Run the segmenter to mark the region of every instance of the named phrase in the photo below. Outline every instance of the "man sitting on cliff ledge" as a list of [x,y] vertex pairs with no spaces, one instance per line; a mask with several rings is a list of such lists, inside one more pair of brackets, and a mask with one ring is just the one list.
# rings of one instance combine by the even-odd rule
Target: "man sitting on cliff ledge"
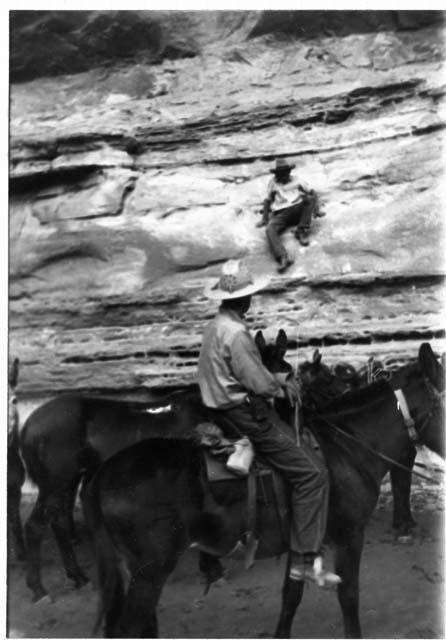
[[267,226],[266,233],[273,255],[279,264],[278,271],[282,274],[293,262],[286,250],[280,236],[288,227],[296,227],[295,235],[302,246],[309,246],[309,231],[313,217],[322,217],[326,214],[320,210],[317,194],[305,184],[290,175],[295,165],[289,163],[283,159],[277,159],[275,166],[271,171],[274,175],[268,186],[267,196],[263,203],[262,219],[257,226]]

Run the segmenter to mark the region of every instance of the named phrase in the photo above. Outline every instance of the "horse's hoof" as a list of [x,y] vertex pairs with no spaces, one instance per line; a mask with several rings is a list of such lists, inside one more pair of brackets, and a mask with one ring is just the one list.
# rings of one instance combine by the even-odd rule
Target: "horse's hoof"
[[218,579],[214,582],[214,586],[217,587],[225,587],[228,585],[228,581],[226,575],[224,575]]
[[37,597],[33,598],[33,603],[35,606],[39,606],[48,604],[52,604],[53,602],[52,598],[50,597],[48,593],[43,594],[45,595],[41,595]]

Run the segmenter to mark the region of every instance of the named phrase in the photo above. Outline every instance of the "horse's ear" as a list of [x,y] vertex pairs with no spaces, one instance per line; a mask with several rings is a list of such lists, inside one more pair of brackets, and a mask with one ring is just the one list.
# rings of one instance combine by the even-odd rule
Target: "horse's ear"
[[261,330],[256,333],[255,338],[255,342],[260,353],[262,354],[264,351],[266,347],[266,342],[262,331]]
[[288,340],[286,332],[282,329],[280,329],[277,335],[276,340],[276,348],[278,348],[282,353],[282,355],[285,355],[287,348],[288,344]]
[[429,343],[425,342],[420,346],[418,358],[422,370],[432,384],[440,391],[444,391],[445,379],[445,373],[443,368],[437,360],[433,351]]
[[318,349],[316,349],[313,354],[313,363],[314,367],[319,367],[321,363],[322,356]]
[[17,385],[18,380],[19,360],[18,358],[14,358],[14,359],[10,367],[8,375],[8,381],[11,388],[15,388]]

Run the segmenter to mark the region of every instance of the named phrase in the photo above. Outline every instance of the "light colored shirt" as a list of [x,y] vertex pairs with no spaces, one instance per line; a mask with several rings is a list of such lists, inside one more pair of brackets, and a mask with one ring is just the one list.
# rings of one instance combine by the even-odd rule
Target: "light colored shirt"
[[222,409],[236,406],[244,402],[249,392],[269,398],[285,396],[282,387],[288,374],[272,374],[266,369],[261,360],[260,354],[245,322],[232,310],[220,309],[217,315],[205,328],[198,364],[198,382],[203,403],[208,407]]
[[268,184],[267,193],[267,198],[271,204],[271,210],[274,211],[296,204],[302,201],[305,190],[308,190],[308,185],[292,177],[289,182],[286,183],[278,182],[274,176]]

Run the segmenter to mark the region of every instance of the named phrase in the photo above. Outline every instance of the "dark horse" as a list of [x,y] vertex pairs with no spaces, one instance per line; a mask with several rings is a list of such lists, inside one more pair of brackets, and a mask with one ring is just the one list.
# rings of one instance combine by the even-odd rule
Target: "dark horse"
[[[28,418],[20,434],[20,446],[29,476],[38,488],[38,498],[25,525],[25,534],[27,553],[27,584],[33,593],[34,603],[48,595],[42,583],[40,549],[45,528],[50,524],[58,544],[67,576],[79,588],[89,581],[79,566],[73,546],[72,537],[73,524],[72,517],[75,498],[81,481],[87,482],[103,461],[119,451],[141,440],[156,437],[181,437],[192,429],[202,418],[202,408],[198,389],[194,388],[167,396],[163,401],[154,403],[128,402],[74,395],[63,395],[49,401],[36,409]],[[291,366],[284,360],[287,344],[286,332],[279,331],[276,342],[267,346],[260,331],[256,337],[265,365],[273,372],[291,370]],[[305,380],[308,384],[312,379],[312,371],[307,371]]]
[[[310,375],[307,381],[305,397],[305,406],[311,410],[322,410],[326,404],[348,391],[358,390],[379,379],[387,379],[394,390],[400,386],[398,376],[384,370],[382,364],[371,358],[366,366],[357,372],[353,366],[347,363],[338,363],[332,370],[321,362],[321,356],[316,349],[312,362],[308,361],[302,364],[300,371],[301,376]],[[412,532],[416,524],[412,516],[410,502],[412,475],[405,470],[395,466],[390,469],[390,476],[393,499],[393,513],[392,524],[394,531],[395,540],[402,543],[410,542],[413,538]],[[412,470],[415,462],[417,451],[413,443],[409,442],[407,447],[402,451],[398,462],[408,469]]]
[[7,466],[7,509],[8,531],[8,552],[13,552],[18,560],[23,560],[25,557],[25,550],[20,513],[21,489],[25,479],[25,469],[19,451],[19,417],[17,407],[17,399],[15,393],[18,380],[19,360],[15,357],[9,370],[8,377],[8,433]]
[[103,461],[122,449],[144,439],[154,437],[180,437],[182,433],[196,426],[201,405],[198,392],[183,392],[168,397],[161,403],[149,403],[116,401],[109,399],[62,395],[37,408],[29,417],[20,433],[20,447],[29,476],[38,487],[38,497],[25,526],[25,536],[27,555],[27,585],[32,591],[35,602],[48,595],[41,582],[41,565],[40,552],[43,534],[50,523],[58,545],[66,573],[78,589],[89,581],[78,565],[72,539],[73,525],[72,514],[77,491],[82,480],[87,481],[95,472]]
[[[156,610],[163,586],[181,554],[194,540],[198,520],[203,517],[203,501],[205,490],[200,477],[200,454],[192,443],[185,440],[157,440],[139,444],[119,453],[104,463],[84,493],[85,513],[95,544],[100,594],[100,610],[96,627],[105,619],[105,636],[110,637],[158,637]],[[376,505],[382,479],[391,465],[383,456],[396,460],[408,442],[409,438],[404,420],[392,388],[385,380],[359,391],[348,394],[335,401],[324,414],[314,416],[311,428],[319,440],[329,469],[331,485],[328,532],[335,551],[335,567],[342,580],[337,590],[343,616],[346,637],[360,637],[359,605],[359,570],[365,526]],[[420,441],[444,456],[443,417],[444,370],[437,362],[429,344],[425,343],[420,348],[418,361],[400,370],[399,377]],[[275,637],[290,637],[292,621],[303,594],[304,582],[289,580],[287,568],[282,595],[282,606]],[[258,516],[260,541],[257,557],[269,557],[285,551],[283,539],[275,522],[260,509]],[[221,529],[227,538],[226,550],[230,548],[241,532],[247,530],[245,502],[242,492],[231,517],[220,521]],[[343,429],[347,436],[335,430]]]

